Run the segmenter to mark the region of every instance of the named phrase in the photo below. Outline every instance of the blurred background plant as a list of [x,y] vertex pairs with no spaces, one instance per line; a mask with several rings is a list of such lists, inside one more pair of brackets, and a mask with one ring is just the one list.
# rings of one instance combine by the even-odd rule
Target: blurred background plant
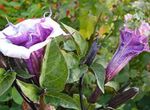
[[[145,19],[146,21],[150,23],[150,0],[0,0],[0,27],[1,31],[7,24],[6,16],[9,20],[9,21],[15,24],[29,18],[34,18],[41,17],[44,12],[48,11],[49,8],[51,8],[53,12],[53,18],[58,21],[68,25],[79,31],[82,36],[84,40],[88,41],[92,35],[93,31],[99,34],[98,38],[100,39],[101,49],[99,50],[95,60],[104,68],[105,68],[112,57],[119,43],[119,31],[121,27],[122,29],[124,19],[124,15],[128,13],[136,14],[137,18],[141,19]],[[139,88],[139,93],[134,99],[130,100],[118,108],[118,110],[150,110],[150,65],[150,54],[145,52],[140,55],[132,60],[114,79],[105,85],[105,94],[101,96],[98,102],[99,105],[105,105],[114,94],[125,84],[129,82],[131,87],[135,86]],[[67,81],[70,83],[66,85],[66,91],[64,91],[70,95],[75,93],[78,79],[80,74],[78,74],[79,68],[77,68],[79,58],[73,53],[76,47],[73,45],[71,40],[64,43],[63,51],[64,50],[68,52],[63,54],[67,54],[69,58],[74,60],[70,66],[72,73]],[[10,110],[20,110],[21,106],[23,100],[22,99],[14,88],[10,88],[7,92],[0,97],[0,110],[6,110],[10,108]],[[85,75],[83,85],[83,93],[87,98],[91,93],[94,89],[96,85],[96,80],[93,74],[89,70],[88,74]],[[82,45],[80,46],[84,46],[82,51],[83,53],[80,57],[84,56],[88,47],[89,46]],[[53,100],[57,102],[49,102],[55,105],[59,105],[58,104],[57,100]],[[74,99],[78,99],[78,95],[74,95]],[[97,22],[98,16],[99,18],[99,22]],[[64,110],[61,107],[60,110]]]

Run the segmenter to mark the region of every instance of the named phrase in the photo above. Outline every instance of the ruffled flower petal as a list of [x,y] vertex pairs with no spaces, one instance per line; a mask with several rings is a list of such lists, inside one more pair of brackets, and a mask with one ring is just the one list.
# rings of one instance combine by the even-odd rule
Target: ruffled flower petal
[[[5,30],[0,31],[0,43],[1,41],[0,52],[1,52],[6,56],[17,58],[29,59],[32,52],[36,51],[44,47],[47,43],[51,41],[51,38],[56,37],[60,35],[66,35],[66,34],[61,28],[59,24],[50,18],[48,17],[44,18],[38,19],[31,19],[25,20],[13,26],[11,26],[11,25],[4,29]],[[2,45],[3,43],[3,47]]]
[[15,58],[26,59],[28,59],[29,58],[31,53],[30,50],[22,46],[18,46],[11,43],[7,40],[5,39],[1,39],[0,42],[0,52],[4,53],[3,54],[3,55]]

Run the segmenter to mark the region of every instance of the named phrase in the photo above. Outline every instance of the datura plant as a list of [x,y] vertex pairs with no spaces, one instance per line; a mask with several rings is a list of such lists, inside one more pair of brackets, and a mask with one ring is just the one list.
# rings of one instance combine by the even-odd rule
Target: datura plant
[[[23,100],[22,105],[22,110],[56,110],[54,109],[62,110],[66,109],[67,110],[73,109],[78,110],[97,110],[104,109],[102,110],[114,109],[116,108],[135,96],[140,90],[136,87],[129,87],[125,85],[122,89],[118,90],[118,94],[116,94],[107,102],[105,106],[100,105],[97,100],[105,91],[105,84],[114,78],[129,62],[129,61],[143,52],[150,52],[149,44],[150,26],[146,21],[142,20],[138,20],[139,26],[130,25],[135,23],[136,17],[130,14],[125,15],[125,20],[124,25],[120,30],[120,42],[118,48],[112,58],[105,69],[99,62],[97,62],[99,50],[104,47],[100,44],[105,41],[99,39],[98,35],[94,31],[93,35],[90,39],[86,40],[80,35],[78,31],[62,23],[60,24],[51,18],[51,12],[49,17],[44,16],[40,18],[27,19],[15,25],[8,21],[8,26],[1,31],[0,32],[0,91],[0,96],[2,96],[8,91],[12,88],[18,91]],[[83,93],[84,85],[84,78],[87,74],[91,74],[95,76],[94,80],[97,86],[92,93],[92,90],[88,99]]]
[[[123,27],[120,31],[120,42],[118,48],[110,61],[107,66],[105,70],[105,83],[106,83],[114,78],[129,62],[132,59],[138,55],[143,52],[150,52],[149,43],[150,29],[150,25],[144,21],[142,20],[138,21],[139,26],[135,27],[134,22],[136,21],[136,17],[134,18],[134,16],[135,15],[128,14],[124,16],[125,22]],[[96,101],[98,97],[101,93],[101,90],[97,86],[95,90],[93,93],[90,97],[90,100],[92,103]],[[136,89],[135,91],[137,91]]]

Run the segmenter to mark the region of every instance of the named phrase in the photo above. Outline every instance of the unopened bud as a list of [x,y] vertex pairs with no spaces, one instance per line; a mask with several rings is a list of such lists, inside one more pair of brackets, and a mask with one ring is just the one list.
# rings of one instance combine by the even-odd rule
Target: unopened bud
[[85,60],[81,63],[86,64],[89,66],[91,65],[100,47],[100,45],[98,45],[98,40],[96,39],[92,44],[92,45],[85,59]]
[[135,96],[135,94],[136,96],[139,91],[139,88],[135,87],[133,87],[129,89],[118,94],[111,99],[108,103],[108,107],[115,108],[116,108],[124,103]]

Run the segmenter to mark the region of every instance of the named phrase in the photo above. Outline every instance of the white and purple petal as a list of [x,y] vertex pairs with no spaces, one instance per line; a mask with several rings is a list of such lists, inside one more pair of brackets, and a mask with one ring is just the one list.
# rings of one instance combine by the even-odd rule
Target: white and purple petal
[[[61,28],[59,24],[50,18],[48,17],[44,18],[38,19],[29,19],[12,26],[11,25],[4,29],[5,30],[0,31],[0,42],[1,42],[6,46],[0,46],[0,52],[7,56],[17,58],[29,59],[31,53],[38,50],[39,49],[44,47],[47,43],[51,41],[50,39],[57,36],[62,35],[66,35],[66,34]],[[15,48],[12,48],[13,47]],[[25,51],[22,51],[23,50]]]
[[30,73],[36,77],[33,77],[34,82],[38,85],[39,83],[39,78],[41,66],[41,62],[42,62],[44,54],[44,46],[51,41],[51,39],[60,35],[66,35],[66,34],[61,28],[59,24],[50,18],[48,17],[44,18],[38,19],[29,19],[19,23],[15,25],[10,25],[6,28],[4,30],[0,31],[0,52],[1,52],[6,56],[16,58],[24,59],[27,65],[27,67]]

